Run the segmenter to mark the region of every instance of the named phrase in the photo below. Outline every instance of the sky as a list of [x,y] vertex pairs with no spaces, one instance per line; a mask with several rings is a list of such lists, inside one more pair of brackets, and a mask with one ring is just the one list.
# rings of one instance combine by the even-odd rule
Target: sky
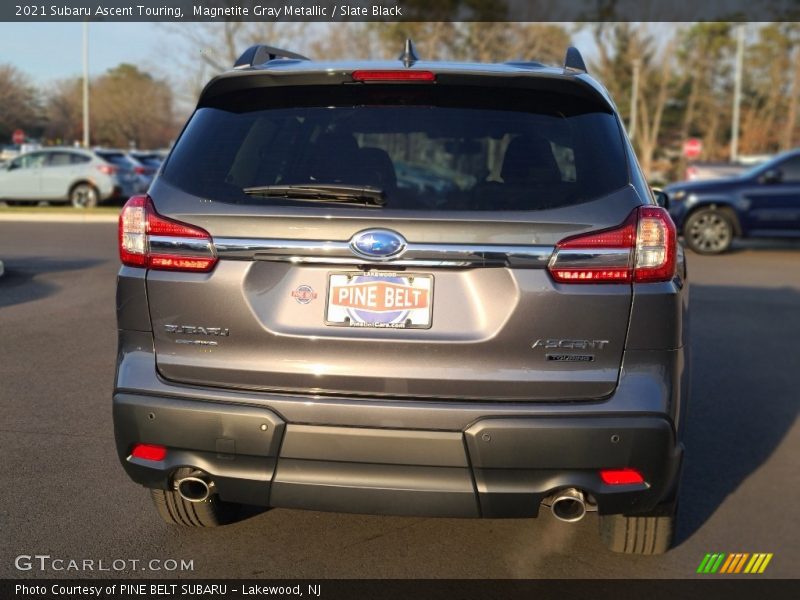
[[[0,26],[0,63],[11,63],[39,84],[45,84],[54,80],[80,75],[82,71],[82,23],[16,23],[2,22]],[[158,50],[163,51],[165,32],[162,25],[150,23],[91,23],[90,28],[89,62],[91,75],[99,74],[122,62],[126,62],[151,67],[158,63]]]

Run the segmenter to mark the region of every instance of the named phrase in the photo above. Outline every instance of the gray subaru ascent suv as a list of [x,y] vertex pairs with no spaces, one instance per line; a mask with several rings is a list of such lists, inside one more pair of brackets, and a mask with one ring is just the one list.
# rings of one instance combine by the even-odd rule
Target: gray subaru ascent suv
[[245,52],[232,70],[212,79],[148,193],[129,199],[120,216],[117,308],[119,341],[113,409],[118,456],[131,479],[149,489],[159,513],[168,523],[205,527],[232,522],[243,505],[381,514],[499,518],[535,518],[543,508],[572,523],[595,511],[602,539],[613,551],[648,554],[664,552],[672,542],[683,450],[682,438],[688,376],[686,337],[688,287],[674,225],[645,182],[611,98],[587,72],[580,54],[571,48],[560,69],[533,63],[473,64],[420,61],[408,41],[399,62],[315,62],[290,52],[259,45]]

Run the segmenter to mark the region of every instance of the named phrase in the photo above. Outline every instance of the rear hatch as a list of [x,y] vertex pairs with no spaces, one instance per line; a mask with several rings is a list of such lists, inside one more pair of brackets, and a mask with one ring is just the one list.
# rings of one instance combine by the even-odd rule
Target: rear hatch
[[[600,95],[579,82],[534,89],[504,87],[502,80],[444,84],[442,77],[432,83],[342,83],[338,85],[273,86],[213,95],[207,92],[149,193],[160,215],[202,228],[213,241],[207,248],[181,239],[150,242],[164,248],[184,246],[219,259],[210,272],[148,271],[147,284],[158,370],[168,380],[193,384],[308,394],[527,401],[597,399],[613,392],[619,375],[633,292],[630,283],[557,283],[547,267],[556,243],[570,236],[620,225],[642,201],[630,185],[626,151],[617,119]],[[577,250],[572,260],[603,261],[599,254]]]

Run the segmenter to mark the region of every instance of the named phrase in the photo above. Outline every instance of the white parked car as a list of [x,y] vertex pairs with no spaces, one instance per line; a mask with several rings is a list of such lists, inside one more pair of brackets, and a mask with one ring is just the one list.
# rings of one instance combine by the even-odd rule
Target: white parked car
[[43,201],[66,202],[77,208],[93,207],[102,202],[113,198],[126,198],[137,193],[139,189],[138,179],[133,170],[125,170],[105,159],[96,152],[82,149],[57,147],[42,149],[21,155],[0,166],[0,199],[12,204]]

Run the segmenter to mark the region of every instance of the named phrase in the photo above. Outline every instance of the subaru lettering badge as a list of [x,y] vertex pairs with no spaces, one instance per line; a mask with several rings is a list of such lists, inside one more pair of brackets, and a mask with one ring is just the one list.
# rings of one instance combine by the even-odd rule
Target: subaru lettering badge
[[380,229],[370,229],[358,233],[351,239],[350,246],[352,251],[359,256],[376,260],[387,260],[398,256],[403,253],[406,248],[406,240],[399,234],[390,230]]

